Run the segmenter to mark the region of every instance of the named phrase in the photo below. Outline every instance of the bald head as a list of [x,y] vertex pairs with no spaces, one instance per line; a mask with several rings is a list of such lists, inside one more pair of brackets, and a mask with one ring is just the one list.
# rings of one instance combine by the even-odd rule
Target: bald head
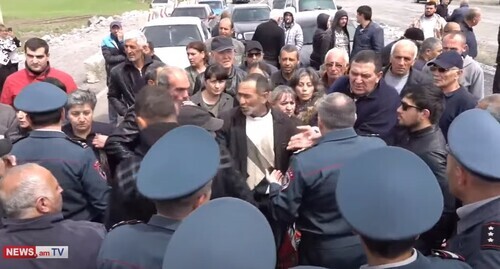
[[61,212],[62,206],[62,199],[61,194],[62,190],[57,181],[50,171],[40,165],[31,163],[14,167],[8,171],[0,181],[0,200],[4,211],[8,218],[23,219],[33,218],[48,214]]
[[461,28],[459,24],[455,22],[447,22],[444,28],[444,33],[458,32],[461,31]]
[[157,79],[156,84],[161,87],[167,89],[170,93],[173,99],[179,104],[184,101],[188,100],[189,97],[188,92],[190,88],[190,85],[187,73],[184,69],[178,67],[170,66],[166,66],[158,69],[157,72]]
[[231,38],[232,37],[234,32],[233,29],[234,26],[232,20],[229,18],[224,18],[220,20],[219,25],[219,35]]

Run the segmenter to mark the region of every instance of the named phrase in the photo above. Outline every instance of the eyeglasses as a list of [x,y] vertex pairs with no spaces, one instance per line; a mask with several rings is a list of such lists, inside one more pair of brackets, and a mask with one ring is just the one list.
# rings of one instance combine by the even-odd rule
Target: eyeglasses
[[417,106],[411,105],[403,101],[401,101],[401,106],[404,111],[406,111],[410,108],[414,108],[420,110],[421,110],[423,109]]
[[430,67],[430,71],[435,72],[433,71],[438,71],[440,73],[444,73],[450,70],[450,69],[443,68],[436,65],[431,65]]
[[251,58],[255,57],[259,57],[263,54],[261,52],[258,52],[254,53],[247,53],[247,57]]

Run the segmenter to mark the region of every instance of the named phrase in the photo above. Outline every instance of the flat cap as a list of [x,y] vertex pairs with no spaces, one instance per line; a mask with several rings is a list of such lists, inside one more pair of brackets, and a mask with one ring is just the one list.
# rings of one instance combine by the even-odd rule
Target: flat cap
[[450,126],[448,134],[448,141],[450,152],[457,161],[469,170],[483,177],[488,180],[492,180],[500,182],[500,165],[497,163],[500,158],[500,143],[497,141],[500,136],[500,123],[487,111],[479,109],[472,109],[462,113],[454,119]]
[[252,40],[248,40],[247,42],[246,40],[245,51],[247,53],[253,50],[257,50],[262,52],[263,50],[263,48],[259,41]]
[[222,36],[218,36],[214,37],[211,44],[211,48],[213,51],[220,52],[227,50],[234,49],[234,47],[232,39],[228,37]]
[[14,102],[14,107],[18,110],[23,111],[27,113],[44,113],[51,112],[64,107],[66,103],[68,98],[66,93],[61,89],[54,85],[46,82],[36,82],[30,84],[23,88],[19,94],[15,97]]
[[6,138],[2,135],[0,135],[0,158],[3,157],[9,153],[11,153],[10,152],[12,148],[12,144],[10,140]]
[[406,239],[414,237],[432,228],[441,216],[443,209],[443,196],[436,178],[431,170],[423,160],[413,153],[405,149],[394,147],[386,147],[368,151],[345,165],[341,168],[336,190],[337,202],[341,213],[349,224],[360,234],[371,239],[385,241]]
[[201,127],[188,125],[178,127],[170,131],[163,136],[152,146],[143,159],[140,166],[137,177],[137,187],[139,192],[146,197],[152,200],[171,200],[181,198],[189,195],[200,189],[210,181],[216,175],[220,161],[220,152],[219,147],[213,136]]
[[182,222],[172,237],[167,248],[163,264],[163,269],[221,269],[225,268],[244,269],[274,269],[276,262],[276,250],[273,233],[267,220],[257,208],[247,202],[239,199],[226,197],[213,200],[197,209],[186,218]]

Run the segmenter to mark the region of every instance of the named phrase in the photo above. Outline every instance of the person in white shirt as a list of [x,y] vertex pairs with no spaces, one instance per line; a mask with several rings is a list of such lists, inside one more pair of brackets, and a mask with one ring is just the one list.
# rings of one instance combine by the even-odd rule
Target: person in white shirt
[[441,15],[436,14],[437,6],[435,2],[430,1],[425,4],[425,10],[424,14],[417,18],[411,23],[409,27],[417,28],[421,29],[424,33],[425,40],[430,37],[433,37],[441,39],[446,24],[446,20],[440,16]]

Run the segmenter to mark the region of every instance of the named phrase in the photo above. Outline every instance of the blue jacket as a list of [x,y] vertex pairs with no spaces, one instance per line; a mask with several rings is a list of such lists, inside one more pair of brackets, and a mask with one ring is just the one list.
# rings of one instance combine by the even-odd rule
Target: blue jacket
[[353,46],[352,51],[350,55],[353,57],[360,51],[365,50],[373,50],[379,53],[381,53],[384,46],[384,30],[377,23],[371,22],[363,29],[360,24],[356,29],[353,41]]
[[[357,119],[354,127],[357,133],[361,135],[378,136],[383,139],[389,144],[393,143],[394,128],[397,123],[397,109],[400,105],[401,100],[397,91],[392,87],[386,84],[383,79],[382,79],[374,91],[367,96],[356,98],[356,107]],[[335,81],[333,85],[328,89],[327,93],[338,92],[343,93],[354,99],[356,97],[350,92],[349,76],[343,76]]]

